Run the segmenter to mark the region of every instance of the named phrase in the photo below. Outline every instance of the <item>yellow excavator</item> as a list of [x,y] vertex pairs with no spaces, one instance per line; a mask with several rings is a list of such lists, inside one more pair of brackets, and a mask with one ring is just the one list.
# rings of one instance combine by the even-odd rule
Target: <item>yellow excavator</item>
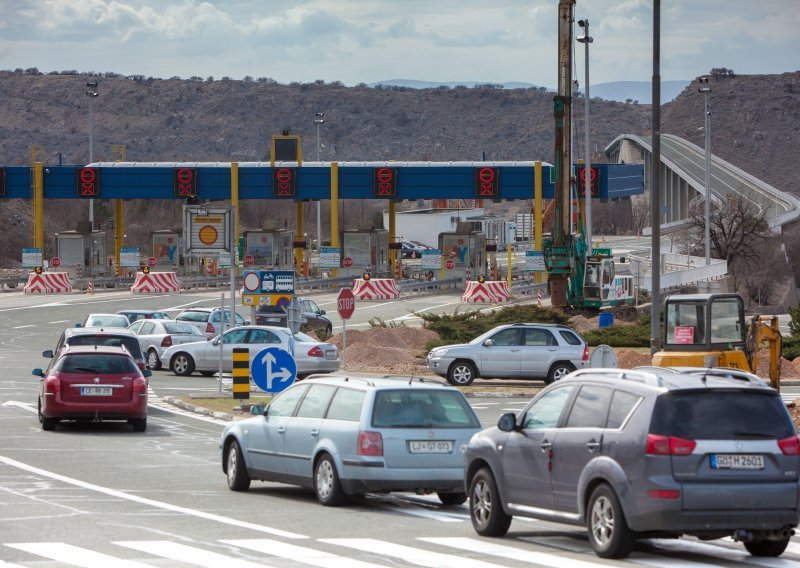
[[665,299],[663,341],[663,349],[653,355],[653,366],[666,367],[728,367],[756,373],[759,366],[760,351],[766,342],[769,350],[769,377],[772,388],[780,389],[781,337],[777,316],[753,316],[746,326],[743,300],[740,295],[732,293],[673,295]]

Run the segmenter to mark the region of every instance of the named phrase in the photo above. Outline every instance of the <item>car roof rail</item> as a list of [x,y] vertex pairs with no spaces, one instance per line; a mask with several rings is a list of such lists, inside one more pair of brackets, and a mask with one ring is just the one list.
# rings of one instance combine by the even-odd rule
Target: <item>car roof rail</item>
[[436,377],[432,377],[411,375],[397,375],[387,374],[389,375],[384,375],[380,378],[389,379],[402,380],[407,381],[410,386],[412,382],[427,383],[432,383],[440,385],[447,385],[448,383],[444,380]]
[[766,382],[755,374],[739,369],[724,367],[698,367],[692,368],[675,369],[676,371],[700,376],[703,381],[708,377],[720,379],[726,379],[738,381],[759,386],[768,386]]
[[600,375],[610,378],[615,378],[635,381],[655,386],[663,386],[662,378],[654,372],[638,370],[611,368],[589,368],[587,369],[582,369],[572,372],[569,377],[595,376]]

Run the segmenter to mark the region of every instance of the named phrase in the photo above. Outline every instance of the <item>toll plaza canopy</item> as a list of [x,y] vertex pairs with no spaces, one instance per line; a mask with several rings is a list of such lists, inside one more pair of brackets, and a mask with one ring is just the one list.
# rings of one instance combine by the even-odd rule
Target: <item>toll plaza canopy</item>
[[[486,199],[501,200],[534,199],[535,162],[377,162],[303,162],[301,167],[295,162],[216,162],[99,162],[84,166],[42,166],[42,189],[44,199],[98,198],[103,199],[171,199],[226,200],[231,198],[233,185],[237,187],[238,199],[284,199],[299,201],[330,199],[333,183],[337,186],[339,199]],[[619,199],[644,193],[644,166],[640,164],[592,164],[592,197],[600,199]],[[33,167],[0,167],[0,197],[28,199],[33,197]],[[542,199],[553,199],[552,165],[542,163]],[[583,166],[576,163],[576,171],[581,179]],[[578,194],[583,195],[582,182]]]

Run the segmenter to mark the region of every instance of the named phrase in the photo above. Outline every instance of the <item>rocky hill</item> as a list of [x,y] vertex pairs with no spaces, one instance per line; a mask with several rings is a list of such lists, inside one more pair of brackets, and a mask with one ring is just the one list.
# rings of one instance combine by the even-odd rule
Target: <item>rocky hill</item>
[[[162,79],[106,74],[97,78],[99,96],[93,99],[93,154],[95,161],[116,159],[115,145],[124,145],[127,161],[248,161],[268,159],[270,135],[286,130],[302,136],[305,160],[316,160],[315,112],[326,113],[320,131],[320,158],[325,161],[398,160],[552,160],[553,150],[553,93],[542,88],[502,89],[489,84],[468,88],[424,89],[345,87],[339,83],[279,84],[270,79]],[[797,191],[797,178],[791,169],[800,146],[800,72],[771,76],[719,77],[713,78],[713,152],[784,191]],[[88,111],[87,82],[95,77],[74,72],[43,75],[34,70],[0,71],[0,164],[28,165],[31,145],[42,146],[45,164],[88,162]],[[594,162],[601,156],[604,146],[620,133],[650,134],[650,106],[592,99],[591,118]],[[677,134],[703,146],[702,98],[695,82],[664,108],[662,131]],[[172,227],[180,217],[177,204],[133,202],[126,209],[128,244],[145,246],[149,230]],[[0,266],[17,260],[21,246],[29,246],[31,231],[28,203],[0,202],[0,215],[11,221],[4,248],[0,246]],[[77,221],[86,218],[85,203],[46,203],[47,234],[74,228]],[[260,226],[265,219],[292,216],[291,206],[254,203],[242,210],[245,225]],[[576,157],[582,157],[583,103],[575,104]],[[97,217],[101,221],[111,216],[110,208],[100,201]],[[511,212],[515,207],[500,203],[495,210]],[[370,207],[362,205],[360,215],[371,215]],[[351,224],[359,216],[347,216]]]

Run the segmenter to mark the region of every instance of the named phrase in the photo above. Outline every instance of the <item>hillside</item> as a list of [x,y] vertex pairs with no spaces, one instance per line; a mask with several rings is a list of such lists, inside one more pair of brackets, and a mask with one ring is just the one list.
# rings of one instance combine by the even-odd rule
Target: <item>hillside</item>
[[[422,89],[345,87],[338,83],[280,85],[271,80],[160,79],[109,75],[99,77],[99,97],[93,99],[94,160],[114,160],[113,145],[124,144],[128,161],[247,161],[268,159],[270,135],[286,130],[303,137],[305,160],[316,160],[315,112],[326,113],[320,131],[320,158],[325,161],[398,160],[552,160],[553,150],[553,93],[540,88],[500,89],[495,87]],[[716,78],[712,84],[714,105],[713,152],[785,191],[796,190],[796,176],[791,173],[792,159],[800,149],[800,72],[775,76]],[[88,98],[85,94],[88,75],[5,72],[0,72],[0,164],[28,165],[30,145],[43,146],[46,164],[88,162]],[[622,132],[650,134],[650,106],[592,99],[591,124],[595,161],[607,143]],[[126,206],[127,244],[145,246],[148,231],[173,227],[180,218],[180,204],[133,202]],[[702,145],[702,99],[693,83],[674,101],[664,106],[662,131],[678,134]],[[0,266],[17,261],[20,247],[28,245],[32,231],[27,203],[0,202],[0,212],[11,227],[0,253]],[[47,239],[56,231],[75,228],[76,221],[86,218],[85,203],[46,203]],[[242,212],[245,226],[256,227],[266,220],[292,216],[291,204],[247,203]],[[575,104],[576,159],[582,157],[583,103]],[[361,203],[359,214],[345,217],[353,228],[360,217],[371,216],[373,207]],[[110,208],[100,200],[97,218],[102,223],[111,216]],[[512,212],[520,204],[495,204],[495,212]],[[308,231],[313,231],[310,213]]]

